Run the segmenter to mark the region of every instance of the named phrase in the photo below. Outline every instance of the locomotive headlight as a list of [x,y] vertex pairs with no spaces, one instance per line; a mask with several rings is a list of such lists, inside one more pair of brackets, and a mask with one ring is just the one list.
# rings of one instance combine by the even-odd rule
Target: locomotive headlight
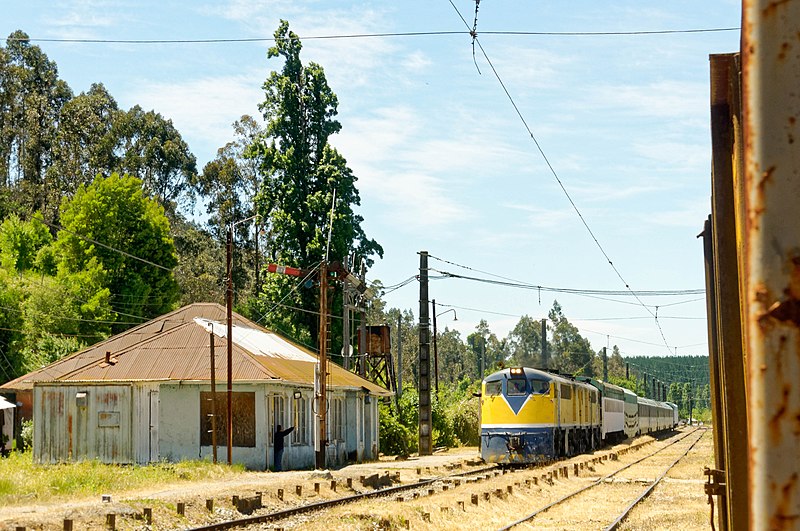
[[511,368],[510,371],[510,375],[514,376],[518,376],[523,375],[523,369],[519,367],[515,368]]

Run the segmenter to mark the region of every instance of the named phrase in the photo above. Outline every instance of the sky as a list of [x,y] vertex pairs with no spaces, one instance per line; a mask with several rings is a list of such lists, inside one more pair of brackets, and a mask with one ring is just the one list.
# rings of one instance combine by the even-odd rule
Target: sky
[[[131,40],[270,39],[282,18],[303,41],[302,61],[320,63],[339,101],[341,132],[330,139],[358,178],[364,229],[385,251],[366,276],[392,287],[419,273],[419,251],[429,252],[430,298],[436,299],[439,328],[456,328],[465,338],[483,318],[498,337],[504,337],[524,314],[541,320],[556,301],[595,349],[617,345],[624,356],[706,355],[707,327],[703,293],[662,296],[563,293],[563,289],[610,291],[684,291],[704,288],[702,240],[697,238],[710,211],[709,54],[738,52],[739,30],[664,34],[613,34],[651,31],[739,28],[742,4],[729,0],[686,1],[548,2],[482,0],[477,15],[477,45],[466,32],[475,24],[475,0],[410,0],[395,2],[314,0],[122,1],[85,0],[1,2],[0,30],[3,37],[20,28],[58,65],[60,75],[77,94],[101,81],[123,110],[137,104],[172,120],[202,167],[234,136],[231,124],[244,114],[257,116],[268,72],[282,69],[281,60],[266,58],[270,42],[156,43],[62,42],[66,39]],[[387,306],[419,311],[419,284],[413,281],[384,295]],[[448,277],[446,273],[560,289],[526,289]],[[414,32],[462,32],[455,34],[314,39],[319,37]],[[564,35],[603,32],[611,35]]]

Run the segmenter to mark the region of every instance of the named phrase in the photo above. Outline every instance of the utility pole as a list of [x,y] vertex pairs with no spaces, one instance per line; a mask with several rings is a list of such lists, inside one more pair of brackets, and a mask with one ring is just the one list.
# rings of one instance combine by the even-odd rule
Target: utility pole
[[215,337],[213,331],[213,322],[211,323],[210,340],[210,366],[211,388],[212,403],[211,416],[212,443],[213,453],[213,463],[217,464],[217,443],[216,420],[216,412],[217,408],[216,395],[215,355]]
[[607,348],[603,346],[603,381],[606,382],[608,381],[608,369]]
[[324,469],[326,464],[327,432],[327,347],[327,293],[328,289],[327,280],[328,275],[327,262],[323,261],[320,267],[319,277],[320,281],[319,310],[320,314],[319,333],[319,398],[317,415],[319,420],[319,430],[318,435],[319,447],[316,453],[316,469]]
[[420,314],[419,321],[419,455],[432,455],[432,429],[430,385],[429,305],[428,300],[428,251],[420,251],[420,272],[419,276],[420,290],[419,310]]
[[626,371],[626,380],[629,380],[630,378],[629,369],[629,365],[626,361],[625,367]]
[[549,358],[547,342],[547,334],[546,319],[543,318],[541,321],[541,333],[542,355],[541,360],[543,367],[543,369],[547,369],[549,364]]
[[403,392],[402,379],[403,366],[402,363],[402,311],[401,309],[398,318],[397,335],[396,333],[397,341],[397,385],[396,400],[398,405]]
[[226,255],[227,277],[226,309],[227,317],[227,426],[227,454],[228,466],[232,465],[233,418],[232,413],[232,312],[233,294],[232,271],[233,233],[234,226],[232,222],[229,226],[227,236],[227,250]]
[[481,349],[480,370],[480,374],[479,378],[482,382],[485,372],[485,354],[486,338],[481,334],[482,343],[481,341]]
[[435,392],[438,398],[439,388],[438,359],[438,351],[436,311],[436,304],[435,299],[432,299],[432,308],[433,330],[434,363]]
[[[351,339],[350,326],[350,308],[352,304],[351,293],[349,283],[345,277],[343,280],[343,350],[343,365],[346,370],[350,371],[351,359],[351,347],[350,343]],[[349,264],[345,263],[345,269],[349,269]]]

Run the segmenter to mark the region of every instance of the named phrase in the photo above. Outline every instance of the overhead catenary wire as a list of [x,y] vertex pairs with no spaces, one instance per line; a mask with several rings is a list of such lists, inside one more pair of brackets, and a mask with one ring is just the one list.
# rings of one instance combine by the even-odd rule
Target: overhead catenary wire
[[[477,31],[469,32],[495,76],[538,151],[544,161],[585,228],[609,265],[626,288],[640,304],[653,317],[666,349],[670,348],[656,313],[651,310],[633,291],[628,283],[608,255],[564,185],[562,181],[540,144],[526,120],[478,38]],[[448,1],[469,30],[469,25],[453,2],[453,0]]]
[[[182,39],[119,39],[85,38],[9,37],[7,41],[90,44],[133,44],[140,45],[163,44],[225,44],[275,42],[275,37],[212,38]],[[666,35],[712,33],[740,31],[741,27],[718,27],[716,28],[702,28],[622,31],[536,31],[494,30],[480,31],[485,35],[510,36],[590,37]],[[388,32],[339,34],[297,36],[298,40],[306,41],[311,40],[329,40],[397,37],[420,37],[439,36],[472,35],[472,31],[435,30],[431,31]]]

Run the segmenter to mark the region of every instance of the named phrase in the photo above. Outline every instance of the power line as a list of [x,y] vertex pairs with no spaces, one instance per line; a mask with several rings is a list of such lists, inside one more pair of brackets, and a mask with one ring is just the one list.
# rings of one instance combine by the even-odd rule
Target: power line
[[[561,180],[532,131],[491,60],[477,37],[477,32],[473,30],[470,34],[473,39],[473,43],[477,43],[480,50],[517,114],[544,161],[566,197],[594,242],[612,269],[626,288],[640,304],[654,319],[665,346],[669,349],[669,345],[667,341],[662,328],[658,320],[657,314],[650,310],[633,291],[618,269],[614,264],[588,224]],[[453,2],[453,0],[448,1],[469,30],[469,25]]]
[[[275,42],[275,37],[231,38],[177,39],[111,39],[89,38],[35,38],[8,37],[8,41],[62,43],[99,44],[208,44],[248,43]],[[482,35],[511,36],[563,36],[561,37],[624,36],[664,35],[710,33],[740,31],[740,27],[722,27],[718,28],[708,28],[652,30],[614,31],[516,31],[511,30],[481,31]],[[396,37],[442,36],[463,35],[472,35],[473,31],[419,31],[415,32],[387,32],[298,36],[297,39],[302,41]]]
[[633,296],[638,298],[640,296],[681,296],[706,293],[704,289],[664,290],[610,290],[588,289],[554,287],[517,282],[500,281],[462,275],[434,269],[430,269],[447,277],[517,288],[531,290],[538,290],[548,292],[562,293],[580,295],[598,295]]

